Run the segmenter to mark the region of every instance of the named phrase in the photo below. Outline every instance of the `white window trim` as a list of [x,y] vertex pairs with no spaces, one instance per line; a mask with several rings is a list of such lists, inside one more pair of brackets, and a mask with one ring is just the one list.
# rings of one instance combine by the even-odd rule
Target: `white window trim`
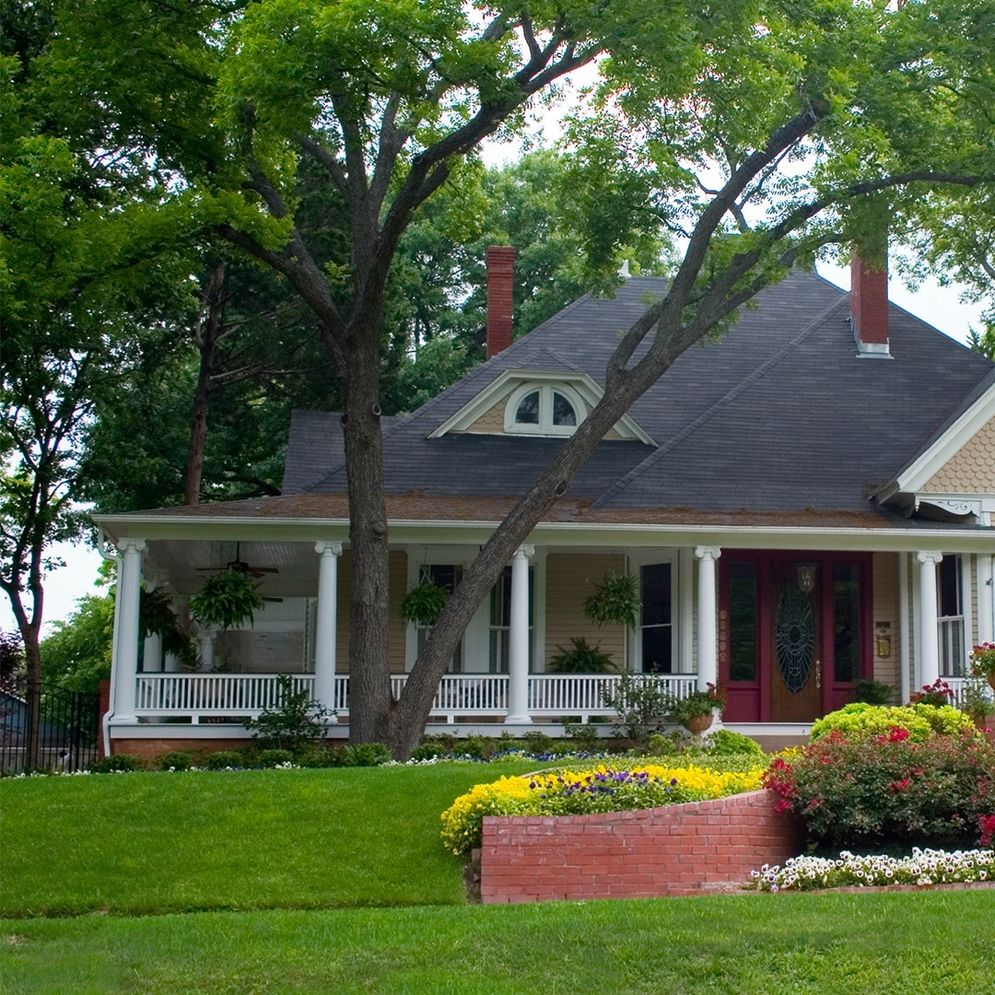
[[[628,556],[627,571],[635,576],[640,605],[642,601],[642,584],[641,569],[645,566],[668,563],[671,570],[671,657],[673,666],[680,668],[683,662],[680,656],[681,648],[681,633],[684,617],[681,593],[681,579],[682,575],[680,551],[675,548],[659,548],[650,550],[644,550]],[[639,617],[629,639],[628,665],[633,672],[642,673],[642,625]],[[686,673],[678,669],[672,671],[672,676]]]
[[[587,415],[587,407],[579,393],[565,383],[555,381],[547,383],[526,382],[512,392],[505,407],[504,422],[505,431],[514,434],[541,436],[571,436]],[[537,424],[529,424],[516,422],[517,409],[523,398],[534,392],[539,392],[539,420]],[[559,392],[573,407],[576,418],[576,425],[553,425],[553,392]]]

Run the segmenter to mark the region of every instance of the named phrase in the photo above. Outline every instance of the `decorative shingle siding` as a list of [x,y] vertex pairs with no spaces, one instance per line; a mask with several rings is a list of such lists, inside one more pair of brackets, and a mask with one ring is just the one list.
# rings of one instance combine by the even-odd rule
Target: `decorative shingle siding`
[[924,492],[962,494],[995,493],[995,419],[991,419],[926,483]]

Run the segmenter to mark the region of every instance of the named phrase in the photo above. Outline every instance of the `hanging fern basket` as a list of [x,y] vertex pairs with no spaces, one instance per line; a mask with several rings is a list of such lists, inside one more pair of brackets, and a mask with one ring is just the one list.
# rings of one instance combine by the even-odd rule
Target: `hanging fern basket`
[[258,585],[248,574],[233,570],[226,570],[209,577],[199,592],[190,599],[190,612],[194,619],[201,624],[225,630],[242,627],[247,622],[251,625],[254,619],[254,612],[263,606],[263,599],[258,590]]

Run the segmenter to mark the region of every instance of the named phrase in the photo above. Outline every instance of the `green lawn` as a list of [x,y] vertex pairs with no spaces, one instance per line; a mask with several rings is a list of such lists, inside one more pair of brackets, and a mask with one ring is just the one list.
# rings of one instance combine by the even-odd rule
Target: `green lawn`
[[0,993],[411,993],[598,992],[863,993],[968,995],[990,990],[995,970],[992,891],[849,895],[768,895],[490,907],[467,905],[459,866],[439,842],[439,812],[473,783],[536,768],[533,760],[500,765],[123,775],[1,781],[0,919]]
[[990,990],[995,973],[991,891],[917,894],[783,895],[499,907],[437,907],[290,912],[218,913],[137,918],[87,916],[73,920],[0,921],[0,975],[9,993],[255,993],[578,993],[728,992],[740,995],[864,993],[879,995],[973,995]]
[[535,760],[497,764],[358,769],[153,773],[0,781],[0,812],[3,816],[0,885],[0,916],[54,915],[97,910],[137,913],[223,909],[312,908],[388,905],[460,904],[466,901],[461,868],[441,846],[439,816],[455,797],[477,782],[537,768]]

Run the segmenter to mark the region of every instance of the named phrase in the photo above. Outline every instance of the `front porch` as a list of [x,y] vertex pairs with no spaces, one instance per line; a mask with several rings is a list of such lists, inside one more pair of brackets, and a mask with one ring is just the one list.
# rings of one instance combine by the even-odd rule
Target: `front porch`
[[[472,620],[448,673],[441,681],[431,711],[427,733],[519,735],[531,728],[562,736],[565,722],[593,724],[607,736],[618,714],[604,702],[626,668],[679,699],[715,681],[729,696],[723,724],[754,737],[804,738],[815,718],[847,702],[859,680],[871,679],[891,685],[895,702],[942,675],[961,699],[968,648],[992,630],[992,555],[973,552],[974,538],[949,551],[903,548],[907,535],[866,536],[862,550],[853,550],[854,536],[705,533],[694,530],[640,536],[637,529],[578,534],[551,529],[520,549]],[[245,740],[245,721],[278,704],[281,677],[336,714],[330,737],[348,736],[351,558],[343,540],[306,536],[306,522],[275,527],[266,523],[150,523],[121,519],[115,524],[119,579],[111,695],[105,742],[111,751],[135,740]],[[390,553],[388,643],[392,695],[399,698],[428,630],[401,617],[400,601],[422,582],[453,586],[476,553],[487,529],[458,538],[440,529],[421,542],[397,528]],[[206,577],[235,563],[256,577],[266,605],[242,628],[218,632],[191,619],[188,604]],[[197,649],[194,670],[167,651],[156,634],[143,637],[139,609],[142,586],[165,591]],[[583,602],[602,579],[614,573],[633,577],[640,603],[635,626],[593,625]],[[613,673],[553,672],[557,655],[574,637],[585,637],[610,657]]]

